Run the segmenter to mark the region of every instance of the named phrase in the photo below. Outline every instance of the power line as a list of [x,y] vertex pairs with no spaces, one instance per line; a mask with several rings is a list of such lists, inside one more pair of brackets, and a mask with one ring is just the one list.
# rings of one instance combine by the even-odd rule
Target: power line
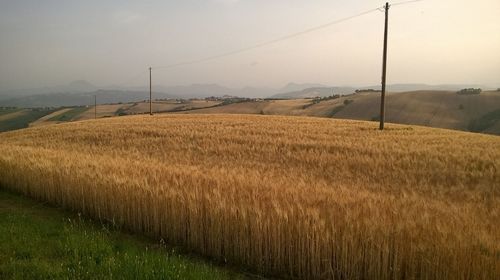
[[256,44],[251,46],[228,52],[212,56],[194,60],[177,63],[164,66],[152,67],[152,68],[157,70],[160,69],[174,68],[175,67],[196,64],[213,60],[225,57],[234,55],[273,44],[296,37],[312,32],[332,26],[355,18],[360,17],[378,10],[379,8],[368,10],[357,14],[333,21],[317,26],[301,31],[280,37],[279,38]]
[[[181,66],[190,65],[206,62],[229,56],[235,55],[241,53],[273,44],[296,37],[319,30],[359,17],[366,15],[375,11],[380,11],[384,12],[384,7],[377,7],[379,8],[372,9],[350,16],[336,20],[301,31],[287,35],[271,40],[235,50],[228,52],[216,55],[198,59],[186,61],[168,65],[162,66],[152,67],[152,69],[158,70],[172,68]],[[134,82],[148,73],[148,70],[144,70],[126,80],[126,84],[120,84],[120,86],[130,85]],[[409,0],[407,1],[403,1],[390,4],[390,6],[394,6],[408,4],[416,2],[425,1],[423,0]]]
[[[149,79],[150,101],[149,99],[150,107],[150,113],[152,116],[152,82],[151,78],[152,74],[152,69],[158,70],[172,68],[180,66],[196,64],[213,60],[241,53],[273,44],[296,37],[322,29],[359,17],[369,14],[376,11],[384,11],[386,15],[385,25],[384,46],[384,54],[382,92],[384,97],[385,91],[386,51],[387,45],[387,20],[389,7],[423,1],[424,0],[409,0],[407,1],[397,2],[393,4],[386,3],[384,7],[380,7],[372,9],[350,16],[336,20],[298,32],[287,35],[271,40],[243,48],[213,56],[167,65],[165,66],[149,67]],[[384,99],[382,96],[381,119],[381,124],[380,129],[383,129],[384,107]],[[142,70],[134,79],[128,81],[129,83],[145,74]]]
[[[279,38],[260,43],[247,47],[213,56],[172,64],[164,66],[160,66],[152,67],[153,69],[158,70],[171,68],[201,63],[225,57],[234,55],[273,44],[296,37],[319,30],[359,17],[366,15],[375,11],[384,11],[384,7],[379,7],[374,9],[368,10],[357,14],[333,21],[317,26],[301,31],[280,37]],[[398,2],[389,5],[393,6],[402,5],[416,2],[425,1],[423,0],[409,0],[407,1]]]

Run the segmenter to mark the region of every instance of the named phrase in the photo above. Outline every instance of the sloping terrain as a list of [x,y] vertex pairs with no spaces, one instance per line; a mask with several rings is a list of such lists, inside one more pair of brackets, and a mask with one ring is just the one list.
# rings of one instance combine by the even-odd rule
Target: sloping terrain
[[[182,101],[171,100],[167,101],[154,101],[152,105],[152,112],[164,112],[181,111],[197,109],[216,106],[222,103],[222,101],[195,100]],[[139,102],[135,103],[124,111],[127,114],[136,114],[149,113],[149,102]]]
[[[482,132],[500,135],[500,116],[494,115],[495,111],[500,109],[500,92],[484,92],[478,95],[459,95],[454,92],[438,91],[414,91],[416,92],[388,93],[386,99],[386,122],[410,124],[467,131]],[[380,93],[360,93],[343,97],[317,102],[310,99],[269,100],[245,102],[207,109],[193,111],[187,113],[219,113],[270,114],[330,117],[342,119],[370,120],[378,120],[380,109]],[[475,122],[478,129],[472,129]]]
[[227,114],[254,114],[277,115],[301,115],[304,107],[311,103],[311,100],[305,99],[292,99],[290,100],[270,100],[248,101],[235,103],[211,108],[196,110],[186,112],[184,113],[207,114],[218,114],[222,113]]
[[29,124],[30,127],[38,126],[42,126],[47,125],[60,123],[61,122],[53,119],[72,110],[71,108],[62,108],[64,109],[57,110],[52,113],[46,115]]
[[[480,119],[484,114],[500,109],[500,92],[485,92],[478,95],[459,95],[453,92],[426,92],[418,91],[416,92],[400,93],[388,94],[386,106],[386,121],[397,123],[423,125],[433,127],[445,128],[461,130],[469,130],[469,126],[472,121],[476,119]],[[336,118],[343,118],[365,120],[378,119],[380,99],[379,94],[368,94],[360,98],[353,98],[354,102],[335,115]],[[487,131],[496,134],[500,134],[500,130]],[[481,131],[489,129],[494,127],[486,127]]]
[[188,249],[224,262],[241,265],[263,274],[302,279],[500,279],[500,188],[500,142],[497,136],[387,123],[385,131],[378,131],[378,123],[305,117],[244,115],[167,115],[143,115],[108,118],[33,128],[0,134],[0,186],[92,216]]
[[[394,123],[419,125],[500,135],[500,92],[496,91],[484,92],[478,95],[460,95],[450,91],[414,91],[416,92],[388,93],[386,100],[386,121]],[[377,121],[380,108],[380,92],[362,92],[356,94],[318,99],[287,99],[283,100],[261,99],[234,102],[228,102],[220,100],[187,100],[181,101],[173,100],[157,101],[153,102],[153,112],[157,113],[234,114],[249,114],[306,116]],[[84,107],[64,108],[53,113],[50,118],[46,116],[38,120],[34,117],[45,114],[34,113],[30,110],[13,109],[5,110],[0,110],[0,127],[4,127],[3,131],[26,127],[31,122],[36,121],[31,125],[44,125],[77,120],[94,119],[94,106]],[[96,118],[149,113],[149,102],[137,102],[131,103],[98,105]],[[24,116],[30,111],[31,118],[25,119],[22,125],[16,124],[10,125],[8,119],[16,120],[15,116]]]
[[[0,100],[0,106],[6,106],[27,107],[31,108],[36,107],[59,107],[82,106],[94,105],[94,96],[97,96],[98,102],[106,104],[124,102],[136,102],[147,99],[149,96],[149,92],[140,90],[138,91],[116,90],[96,90],[98,91],[86,92],[61,92],[42,94],[23,96],[7,99]],[[165,93],[155,92],[155,98],[163,99],[166,98],[174,98],[176,97]]]
[[[25,128],[31,126],[43,126],[57,124],[67,122],[109,117],[149,113],[149,102],[136,102],[134,103],[98,104],[97,109],[93,106],[64,107],[56,109],[46,108],[33,109],[8,108],[0,108],[0,132]],[[153,113],[170,112],[187,111],[218,106],[223,101],[201,100],[188,100],[184,101],[169,100],[165,101],[153,101]]]
[[[104,105],[98,105],[97,107],[97,118],[109,117],[116,116],[119,114],[120,110],[124,110],[133,105],[131,104],[106,104]],[[96,108],[93,106],[89,106],[89,108],[78,116],[75,116],[76,120],[81,120],[94,119],[95,117],[95,110]]]
[[[320,85],[309,84],[299,85],[291,83],[291,86],[287,86],[280,90],[280,93],[270,96],[272,98],[294,99],[303,98],[325,97],[334,94],[351,94],[359,90],[380,90],[380,85],[363,86],[353,87],[346,86],[342,87],[337,86],[331,87]],[[428,91],[453,91],[455,92],[461,89],[468,88],[480,88],[492,90],[491,86],[480,85],[476,84],[444,84],[438,85],[416,84],[387,84],[387,91],[392,92]]]
[[282,93],[271,96],[271,98],[282,99],[291,99],[310,98],[330,96],[330,95],[339,94],[341,95],[353,93],[356,89],[351,87],[311,87],[313,88],[308,88],[296,91]]
[[5,112],[0,115],[0,132],[8,131],[13,130],[25,128],[29,127],[30,124],[43,117],[54,112],[54,109],[46,109],[43,108],[39,109],[1,109],[0,112]]

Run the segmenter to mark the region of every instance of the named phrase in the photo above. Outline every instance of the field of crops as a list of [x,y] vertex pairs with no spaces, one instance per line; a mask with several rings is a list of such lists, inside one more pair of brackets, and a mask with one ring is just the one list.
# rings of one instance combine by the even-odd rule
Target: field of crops
[[247,267],[262,274],[304,279],[500,279],[500,137],[403,125],[387,124],[387,131],[379,132],[377,123],[301,117],[246,115],[142,115],[69,123],[10,132],[0,134],[0,186],[43,200],[49,201],[100,219],[120,224],[132,230],[159,238],[212,258]]

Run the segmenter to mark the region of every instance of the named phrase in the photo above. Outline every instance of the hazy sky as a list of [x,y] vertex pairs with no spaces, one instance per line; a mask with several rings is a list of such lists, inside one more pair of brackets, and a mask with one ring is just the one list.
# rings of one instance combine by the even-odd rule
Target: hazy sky
[[[56,0],[0,0],[0,89],[25,88],[66,84],[74,80],[84,79],[98,85],[141,85],[147,83],[146,71],[149,66],[161,66],[214,55],[242,48],[381,6],[384,1],[364,0],[155,0],[148,1]],[[383,13],[378,11],[319,31],[237,55],[199,64],[154,71],[155,84],[174,85],[197,83],[217,83],[233,87],[250,86],[280,87],[289,82],[314,82],[332,85],[363,85],[378,84],[380,80],[383,26]],[[500,0],[425,0],[413,4],[394,6],[390,10],[388,83],[480,83],[497,85],[500,81]]]

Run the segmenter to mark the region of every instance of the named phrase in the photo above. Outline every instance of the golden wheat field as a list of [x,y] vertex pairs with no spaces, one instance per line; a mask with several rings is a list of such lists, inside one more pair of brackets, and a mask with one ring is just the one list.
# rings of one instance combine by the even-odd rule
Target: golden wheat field
[[249,268],[262,274],[297,279],[500,279],[500,137],[403,125],[388,124],[385,132],[377,131],[378,123],[302,117],[231,115],[143,115],[85,121],[34,128],[0,134],[0,186],[81,212],[99,219],[118,223],[134,231],[152,236],[212,258]]

